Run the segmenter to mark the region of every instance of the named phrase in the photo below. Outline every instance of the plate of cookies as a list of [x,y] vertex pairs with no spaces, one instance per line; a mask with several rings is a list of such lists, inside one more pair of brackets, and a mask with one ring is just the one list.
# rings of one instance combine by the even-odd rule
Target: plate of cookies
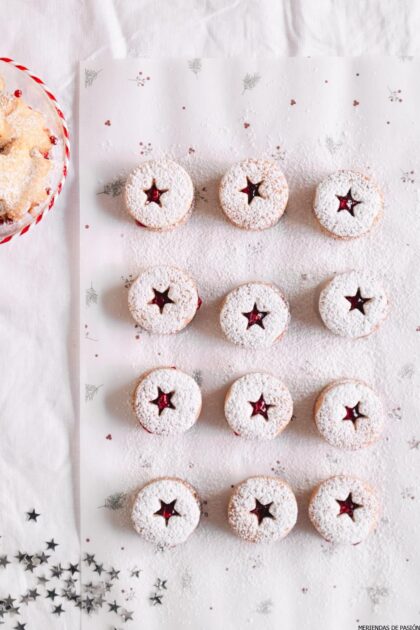
[[31,73],[27,67],[19,64],[9,58],[0,58],[0,244],[7,243],[15,236],[24,234],[34,225],[38,224],[46,212],[52,208],[61,190],[67,175],[70,152],[68,130],[64,115],[54,95],[45,85],[42,79]]

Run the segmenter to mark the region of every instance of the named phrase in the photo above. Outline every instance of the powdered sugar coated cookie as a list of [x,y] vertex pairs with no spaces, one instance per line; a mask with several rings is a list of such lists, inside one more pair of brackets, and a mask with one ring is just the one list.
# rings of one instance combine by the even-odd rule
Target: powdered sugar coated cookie
[[278,378],[266,373],[250,373],[236,380],[230,387],[225,400],[225,417],[232,430],[238,435],[251,439],[270,439],[274,438],[285,429],[292,416],[293,410],[293,402],[289,390]]
[[236,486],[230,499],[228,510],[228,520],[233,531],[240,537],[250,542],[273,542],[278,541],[285,537],[295,525],[297,518],[297,504],[294,494],[288,484],[280,479],[272,477],[259,476],[249,478]]
[[288,185],[283,173],[275,161],[259,159],[247,159],[232,166],[222,178],[219,192],[222,209],[229,220],[239,227],[252,230],[259,230],[268,228],[276,224],[283,214],[288,200]]
[[195,283],[187,273],[177,268],[168,266],[156,266],[148,269],[139,275],[137,279],[131,285],[128,298],[129,308],[133,317],[141,327],[150,332],[164,334],[176,333],[186,327],[194,316],[201,303],[197,291]]
[[337,238],[346,239],[356,238],[365,235],[380,218],[383,211],[383,196],[379,188],[369,177],[357,172],[346,170],[342,170],[331,174],[318,185],[316,192],[314,204],[314,212],[321,226],[331,235]]
[[128,177],[125,188],[125,203],[128,211],[141,226],[154,230],[164,230],[172,228],[186,221],[192,209],[194,192],[192,181],[185,169],[170,159],[148,161],[141,164]]
[[252,282],[240,286],[230,292],[225,298],[220,315],[220,321],[222,329],[227,338],[234,343],[250,348],[266,348],[270,346],[284,334],[287,328],[290,317],[288,303],[279,289],[273,284],[256,282]]
[[136,496],[132,510],[132,522],[135,530],[145,539],[153,544],[165,547],[171,547],[185,542],[199,524],[201,510],[198,496],[194,488],[189,484],[181,479],[165,477],[151,481],[142,488]]
[[314,407],[314,420],[321,435],[332,445],[342,449],[355,450],[368,446],[379,439],[383,430],[385,413],[382,403],[378,395],[366,384],[360,381],[351,379],[344,379],[329,384],[319,395]]
[[167,367],[154,369],[141,377],[134,394],[134,410],[139,421],[144,428],[151,433],[166,435],[181,433],[187,430],[196,422],[201,410],[202,399],[200,388],[192,377],[179,369]]
[[325,287],[320,294],[319,303],[319,309],[321,317],[326,327],[338,335],[354,338],[366,336],[374,332],[385,318],[389,309],[388,301],[385,291],[378,281],[367,273],[352,271],[336,275]]
[[363,480],[348,476],[337,476],[328,479],[319,485],[312,495],[309,506],[309,517],[317,531],[329,542],[336,543],[358,544],[366,538],[376,525],[379,513],[379,502],[375,491]]

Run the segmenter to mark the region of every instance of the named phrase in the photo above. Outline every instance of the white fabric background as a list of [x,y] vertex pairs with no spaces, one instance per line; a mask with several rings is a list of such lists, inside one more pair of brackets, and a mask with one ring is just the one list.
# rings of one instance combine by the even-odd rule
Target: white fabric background
[[[77,418],[78,380],[78,191],[74,164],[77,157],[77,63],[79,59],[109,56],[182,56],[191,57],[251,54],[260,55],[358,55],[367,53],[401,55],[416,55],[420,47],[420,4],[414,1],[300,1],[279,2],[275,0],[194,2],[190,0],[146,1],[128,1],[0,0],[2,53],[26,64],[43,78],[58,96],[67,114],[73,134],[73,166],[62,198],[50,216],[30,234],[0,248],[0,367],[2,376],[0,392],[1,452],[0,466],[1,492],[1,539],[3,552],[28,543],[28,529],[24,522],[24,512],[34,507],[48,518],[48,532],[41,519],[31,534],[38,539],[61,530],[62,554],[77,553],[78,439]],[[12,587],[0,572],[1,595]]]

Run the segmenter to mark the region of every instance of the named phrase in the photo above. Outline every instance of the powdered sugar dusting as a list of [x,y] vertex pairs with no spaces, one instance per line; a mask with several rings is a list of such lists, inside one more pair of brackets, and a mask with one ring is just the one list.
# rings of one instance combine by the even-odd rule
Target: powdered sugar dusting
[[[339,448],[354,450],[366,447],[379,439],[383,430],[385,413],[382,403],[379,397],[369,386],[362,382],[350,379],[346,379],[332,383],[322,391],[315,405],[315,421],[318,429],[323,437],[331,444]],[[342,419],[346,416],[346,407],[355,409],[356,405],[361,417],[354,421]]]
[[[319,308],[320,314],[326,326],[333,332],[338,335],[355,338],[365,336],[374,332],[386,316],[389,308],[387,296],[383,288],[377,280],[367,273],[353,271],[337,275],[332,279],[322,291],[319,300]],[[362,297],[370,300],[364,304],[365,314],[356,309],[350,310],[351,305],[346,297],[355,295],[359,289]]]
[[[165,435],[181,433],[189,429],[196,421],[201,409],[201,391],[195,380],[183,371],[173,368],[157,368],[142,377],[136,389],[134,397],[134,406],[135,412],[141,424],[150,432]],[[171,393],[170,407],[164,409],[159,415],[159,406],[150,402],[157,400],[159,393],[159,389],[166,394]]]
[[[197,526],[200,519],[200,504],[195,490],[185,481],[175,478],[161,478],[150,482],[139,491],[135,499],[132,511],[132,520],[134,528],[143,538],[156,545],[171,547],[185,542]],[[161,508],[161,501],[169,504],[175,501],[175,508],[179,515],[169,518],[166,525],[165,518],[156,514]]]
[[[251,542],[275,542],[285,537],[295,525],[297,518],[297,505],[295,497],[287,483],[278,478],[266,477],[251,477],[237,486],[231,497],[228,510],[229,523],[236,534],[242,538]],[[264,518],[259,525],[257,516],[251,512],[256,506],[256,499],[265,506],[270,504],[269,511],[272,517]]]
[[[270,346],[283,335],[287,328],[290,317],[288,303],[279,289],[271,284],[254,282],[242,285],[231,291],[226,297],[220,313],[220,321],[222,329],[227,338],[234,343],[250,348],[266,348]],[[255,304],[260,312],[267,313],[262,322],[263,326],[257,325],[248,326],[248,319],[244,314],[252,311]]]
[[[225,402],[225,414],[227,422],[235,433],[250,439],[272,439],[285,429],[291,418],[293,410],[293,403],[290,393],[285,385],[278,379],[270,374],[264,373],[250,373],[236,380],[228,391]],[[262,414],[252,415],[253,407],[250,401],[254,402],[259,400],[263,396],[265,404],[269,406],[267,413],[268,420]]]
[[[168,266],[158,266],[149,269],[139,275],[130,287],[128,300],[130,310],[134,319],[146,330],[153,333],[168,334],[177,332],[187,326],[196,313],[198,305],[198,294],[194,281],[183,271],[177,268]],[[168,296],[172,302],[165,304],[161,313],[158,305],[149,303],[154,299],[154,289],[160,292],[168,291]]]
[[[247,159],[232,166],[223,177],[220,186],[220,200],[223,211],[230,220],[239,227],[256,230],[265,229],[274,225],[282,216],[286,207],[288,199],[288,187],[287,182],[281,170],[275,161],[259,159]],[[247,194],[241,191],[246,187],[248,180],[255,184],[262,183],[259,187],[259,194],[249,204]]]
[[[327,540],[334,543],[341,543],[356,544],[365,539],[376,525],[379,511],[378,499],[374,490],[364,481],[355,477],[343,476],[335,476],[321,483],[312,496],[309,507],[309,515],[313,524],[320,534]],[[353,511],[353,519],[347,514],[340,514],[340,506],[338,500],[345,501],[350,494],[353,502],[361,506]]]
[[[163,230],[173,227],[187,219],[192,208],[194,192],[192,181],[185,169],[171,159],[146,161],[136,168],[128,177],[125,188],[125,203],[130,214],[145,227],[156,230]],[[154,182],[159,190],[166,191],[160,196],[159,204],[153,201],[149,202],[145,191],[151,188]]]
[[[383,196],[377,185],[368,177],[358,172],[345,170],[333,173],[323,180],[317,187],[314,204],[314,212],[322,227],[335,237],[347,239],[360,237],[367,233],[382,215],[383,207]],[[350,191],[351,195],[358,203],[354,205],[351,212],[344,209],[338,211],[340,203],[338,196],[345,197]]]

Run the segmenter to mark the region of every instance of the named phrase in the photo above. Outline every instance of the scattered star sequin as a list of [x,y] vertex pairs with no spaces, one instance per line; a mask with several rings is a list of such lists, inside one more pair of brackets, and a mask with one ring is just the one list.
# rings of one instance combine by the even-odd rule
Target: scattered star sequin
[[40,514],[35,511],[35,509],[30,510],[32,511],[26,513],[28,522],[29,521],[32,521],[37,522],[37,520],[40,515]]

